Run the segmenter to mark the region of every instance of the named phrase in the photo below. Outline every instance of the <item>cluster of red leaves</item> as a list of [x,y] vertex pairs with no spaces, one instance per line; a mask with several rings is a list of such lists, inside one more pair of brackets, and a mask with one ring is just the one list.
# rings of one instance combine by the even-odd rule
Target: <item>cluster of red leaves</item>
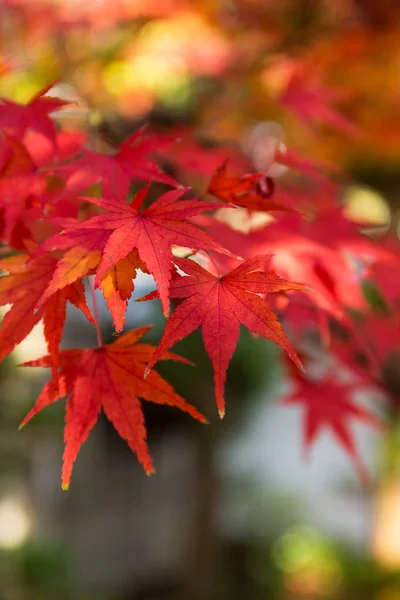
[[[333,201],[314,202],[311,220],[304,215],[304,206],[289,206],[284,188],[275,192],[273,181],[262,172],[228,177],[225,161],[208,182],[209,201],[194,195],[152,161],[151,154],[165,151],[171,140],[137,131],[112,155],[90,150],[82,133],[61,130],[51,115],[66,103],[47,94],[49,87],[24,106],[8,101],[0,101],[0,216],[2,247],[0,290],[0,305],[11,305],[0,327],[0,360],[4,359],[42,318],[49,355],[25,364],[51,368],[51,377],[23,424],[48,405],[67,395],[63,487],[67,489],[76,455],[102,410],[134,452],[148,474],[154,471],[146,443],[146,432],[140,399],[178,407],[202,422],[206,419],[152,369],[161,358],[188,362],[168,350],[201,325],[205,348],[212,362],[217,406],[221,418],[225,412],[224,391],[227,369],[239,338],[240,326],[279,345],[298,368],[302,365],[278,318],[283,315],[298,345],[309,322],[317,328],[325,344],[329,342],[348,368],[364,382],[385,387],[381,368],[395,346],[384,344],[383,328],[373,334],[378,351],[363,341],[364,331],[351,320],[351,310],[362,316],[367,336],[371,309],[363,296],[363,280],[373,278],[386,299],[391,326],[398,332],[399,287],[394,282],[399,270],[399,248],[392,239],[383,247],[360,233],[360,227],[347,220]],[[298,388],[289,399],[302,401],[306,410],[305,439],[309,445],[324,425],[330,426],[363,473],[347,421],[353,416],[375,425],[378,420],[352,402],[349,388],[336,382],[331,375],[317,385],[298,372],[292,377]],[[109,345],[102,345],[98,315],[92,316],[86,302],[84,282],[86,278],[102,291],[118,334],[123,330],[128,303],[138,270],[152,275],[158,289],[140,300],[160,299],[167,324],[158,348],[137,343],[148,327],[126,332]],[[97,328],[99,347],[85,350],[59,350],[68,302],[76,305]],[[218,220],[215,211],[225,207],[234,212],[236,207],[277,214],[276,221],[245,235]],[[350,334],[351,343],[330,339],[332,321]],[[363,370],[354,357],[362,348],[371,364]],[[169,188],[154,199],[154,186],[148,191],[152,181]],[[177,258],[176,247],[184,247],[191,258]],[[170,299],[181,300],[170,317]],[[146,184],[134,194],[130,190],[139,180]],[[302,169],[308,160],[295,159],[295,167]]]

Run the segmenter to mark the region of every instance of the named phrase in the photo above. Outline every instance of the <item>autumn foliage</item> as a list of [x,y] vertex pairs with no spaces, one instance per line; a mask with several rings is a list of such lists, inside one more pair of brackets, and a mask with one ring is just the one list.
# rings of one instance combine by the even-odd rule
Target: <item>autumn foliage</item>
[[[264,135],[253,143],[261,146],[264,140],[268,160],[250,160],[247,151],[228,144],[202,145],[190,129],[161,132],[141,126],[116,147],[105,147],[97,131],[95,137],[71,125],[67,111],[76,104],[56,95],[50,84],[25,104],[6,99],[0,100],[0,208],[1,253],[0,304],[8,307],[0,327],[0,359],[7,357],[41,319],[49,354],[24,365],[50,368],[50,378],[22,425],[56,400],[67,397],[62,486],[68,489],[74,460],[102,411],[127,443],[149,475],[154,469],[147,445],[142,400],[175,407],[204,423],[206,418],[155,371],[159,360],[188,361],[169,350],[199,327],[213,369],[216,404],[221,419],[225,413],[226,372],[239,339],[241,325],[251,333],[279,345],[292,385],[283,402],[300,404],[304,413],[304,442],[307,449],[324,428],[331,430],[363,478],[367,476],[350,429],[352,418],[381,429],[385,420],[358,404],[355,392],[362,388],[380,391],[384,400],[379,408],[397,406],[396,389],[386,378],[388,365],[395,359],[400,343],[400,255],[397,235],[351,218],[340,198],[345,179],[329,156],[319,160]],[[306,57],[284,63],[286,81],[274,100],[279,108],[290,112],[308,133],[317,121],[349,140],[363,140],[368,133],[335,105],[348,97],[338,89],[320,83],[319,69]],[[151,326],[125,331],[126,314],[138,272],[153,275],[156,289],[138,300],[145,302],[158,298],[167,321],[158,347],[138,341]],[[68,302],[76,306],[97,329],[97,348],[60,350]],[[87,296],[94,298],[97,287],[104,296],[117,336],[112,344],[103,345],[98,310],[89,310]],[[294,180],[275,177],[288,168],[297,175]],[[266,79],[277,64],[262,69]],[[320,361],[325,352],[330,361]]]

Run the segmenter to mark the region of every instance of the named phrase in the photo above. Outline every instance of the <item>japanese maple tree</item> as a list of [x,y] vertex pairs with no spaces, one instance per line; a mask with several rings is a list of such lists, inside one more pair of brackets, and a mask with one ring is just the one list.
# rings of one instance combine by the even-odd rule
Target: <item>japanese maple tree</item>
[[[388,122],[381,132],[373,114],[360,102],[355,108],[350,101],[359,90],[350,90],[351,73],[346,75],[343,89],[326,76],[348,53],[374,52],[374,42],[360,35],[359,44],[333,36],[326,46],[313,40],[319,61],[306,53],[290,59],[278,52],[279,44],[270,42],[271,61],[251,49],[239,26],[218,43],[211,35],[208,22],[219,18],[210,6],[201,30],[213,51],[182,54],[181,74],[223,79],[227,91],[216,94],[199,109],[199,124],[164,128],[140,126],[155,106],[152,89],[136,96],[134,85],[118,98],[118,109],[130,117],[119,142],[107,140],[107,122],[95,127],[98,112],[65,97],[59,81],[41,88],[26,102],[0,98],[0,306],[8,306],[0,326],[0,361],[7,357],[41,320],[48,354],[24,365],[50,368],[50,377],[22,425],[51,404],[66,396],[65,447],[61,486],[68,488],[75,459],[102,411],[132,450],[148,475],[154,473],[141,401],[176,407],[205,424],[206,418],[192,404],[193,398],[184,399],[156,371],[159,360],[189,361],[170,350],[199,327],[213,370],[217,412],[224,417],[227,371],[239,339],[241,325],[253,335],[278,345],[292,385],[282,402],[301,405],[304,444],[308,450],[322,430],[330,430],[365,481],[367,474],[351,431],[352,419],[381,430],[383,419],[358,404],[354,396],[359,387],[381,391],[389,408],[398,406],[398,393],[387,377],[388,366],[397,360],[400,343],[400,248],[398,235],[352,217],[342,200],[347,178],[337,155],[350,153],[349,147],[380,137],[389,141],[381,151],[400,145]],[[136,309],[131,297],[142,273],[152,275],[156,289],[140,298],[140,303],[158,299],[167,323],[157,346],[138,341],[153,324],[134,329],[127,328],[127,311]],[[109,19],[149,18],[158,12],[152,2],[145,14],[100,8],[93,11],[81,6],[75,16],[65,8],[54,8],[42,29],[51,38],[55,19],[72,29],[76,23],[92,32],[105,26]],[[60,348],[69,303],[77,307],[97,331],[97,348]],[[102,292],[117,336],[112,343],[104,344],[95,290]],[[274,119],[285,121],[297,132],[286,146],[275,128],[262,122],[269,106]],[[315,354],[307,352],[309,342],[320,356],[334,356],[337,366],[316,379],[308,374],[318,362]],[[37,7],[22,1],[8,6],[26,24],[38,18]],[[284,28],[259,21],[249,8],[248,21],[285,40]],[[82,83],[80,92],[94,103],[99,93],[95,74],[87,90]],[[241,95],[240,78],[245,71],[252,93]],[[71,115],[82,109],[86,120],[77,127]],[[258,120],[263,127],[246,134],[250,121]],[[231,125],[213,116],[233,112]],[[319,134],[328,131],[326,147],[318,146]],[[0,77],[15,68],[4,59]],[[133,65],[140,52],[140,39],[130,58]],[[184,31],[176,46],[186,48]],[[338,378],[338,370],[347,372],[348,380]],[[398,104],[398,88],[390,98]],[[88,76],[91,66],[83,64],[83,72]],[[108,89],[113,91],[113,78],[109,76]],[[254,116],[246,122],[246,109]],[[163,15],[168,23],[168,6]]]

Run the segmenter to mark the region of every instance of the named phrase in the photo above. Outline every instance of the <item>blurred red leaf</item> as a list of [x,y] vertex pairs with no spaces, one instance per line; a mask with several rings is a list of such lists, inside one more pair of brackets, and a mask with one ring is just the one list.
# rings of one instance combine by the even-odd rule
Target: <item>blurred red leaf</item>
[[54,81],[36,94],[28,104],[24,105],[19,104],[4,98],[0,98],[0,129],[8,132],[15,137],[23,137],[29,130],[33,130],[41,136],[42,143],[55,147],[56,137],[56,128],[54,122],[50,117],[50,113],[59,110],[70,103],[64,100],[46,95],[50,89],[54,86]]
[[296,372],[293,382],[296,388],[284,398],[283,402],[289,404],[302,404],[304,411],[303,424],[303,433],[304,447],[306,454],[321,432],[326,429],[331,431],[340,445],[351,458],[361,480],[365,485],[369,480],[369,475],[357,452],[353,436],[350,430],[350,421],[354,419],[380,429],[384,426],[382,421],[373,414],[353,401],[352,396],[359,388],[359,382],[351,383],[342,383],[332,374],[327,373],[319,380],[308,380],[304,374]]
[[172,143],[171,138],[151,137],[143,137],[143,127],[125,140],[114,155],[109,155],[86,149],[82,150],[82,155],[68,165],[61,166],[56,169],[56,173],[66,180],[65,193],[80,192],[101,180],[102,186],[102,192],[104,196],[122,199],[126,197],[132,180],[156,181],[176,188],[180,185],[177,181],[167,174],[155,163],[146,158],[147,155],[163,149]]

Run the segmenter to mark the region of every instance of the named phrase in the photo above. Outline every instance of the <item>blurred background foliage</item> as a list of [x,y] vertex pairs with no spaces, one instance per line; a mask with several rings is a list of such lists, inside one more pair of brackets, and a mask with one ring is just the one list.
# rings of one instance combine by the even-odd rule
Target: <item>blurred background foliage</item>
[[[272,403],[285,384],[273,347],[244,333],[228,374],[228,412],[223,424],[216,423],[212,405],[211,370],[195,334],[177,346],[176,351],[193,360],[197,368],[161,364],[159,370],[191,402],[203,405],[213,424],[204,429],[161,407],[145,411],[158,473],[152,480],[145,479],[121,441],[104,419],[83,451],[71,491],[64,495],[58,487],[63,406],[55,405],[37,417],[22,436],[15,429],[42,385],[42,373],[15,373],[9,365],[41,354],[44,345],[39,329],[0,367],[2,402],[0,408],[0,600],[121,600],[126,599],[235,600],[400,599],[400,525],[398,469],[399,425],[395,416],[389,437],[378,449],[375,438],[360,438],[362,449],[377,477],[370,490],[360,490],[346,464],[339,461],[331,442],[317,448],[323,460],[308,469],[294,459],[298,449],[298,417],[276,417]],[[74,101],[63,118],[76,129],[94,132],[98,143],[110,149],[144,122],[180,140],[164,158],[167,169],[182,168],[182,180],[204,191],[207,178],[230,150],[242,149],[253,169],[266,168],[261,142],[272,135],[315,165],[321,165],[339,181],[350,181],[342,197],[350,214],[398,232],[400,215],[399,191],[400,147],[400,4],[395,0],[60,0],[3,0],[0,4],[0,95],[26,103],[38,90],[55,80],[58,92]],[[158,322],[149,339],[158,340],[163,321],[156,307],[130,306],[129,326]],[[89,345],[94,335],[71,309],[65,345]],[[390,479],[384,478],[378,464],[389,465]],[[371,289],[372,304],[380,304]]]

